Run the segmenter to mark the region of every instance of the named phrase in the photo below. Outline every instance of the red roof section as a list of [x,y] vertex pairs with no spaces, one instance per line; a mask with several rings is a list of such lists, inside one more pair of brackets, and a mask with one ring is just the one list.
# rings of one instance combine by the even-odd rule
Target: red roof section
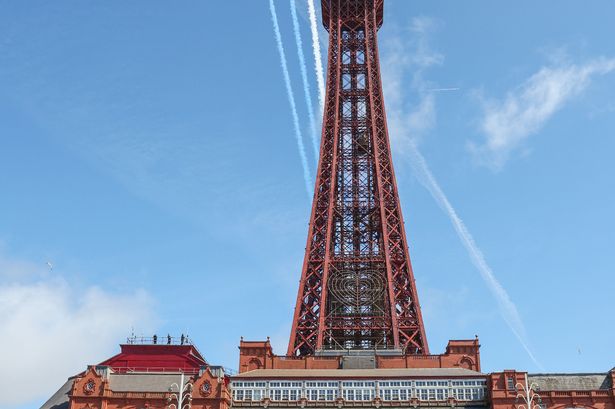
[[201,367],[209,365],[193,345],[170,345],[152,344],[146,345],[122,344],[120,353],[106,360],[99,364],[101,366],[108,366],[117,372],[176,372],[180,371],[192,373],[198,372]]

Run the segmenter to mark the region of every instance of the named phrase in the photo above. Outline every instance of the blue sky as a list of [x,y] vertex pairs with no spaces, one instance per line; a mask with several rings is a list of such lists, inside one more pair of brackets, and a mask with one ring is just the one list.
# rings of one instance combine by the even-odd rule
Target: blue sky
[[[270,335],[277,353],[285,352],[303,256],[310,207],[267,0],[235,2],[162,2],[0,1],[0,363],[0,384],[15,386],[0,398],[2,408],[36,408],[69,376],[115,353],[131,330],[144,335],[188,332],[210,362],[236,368],[238,338],[263,339]],[[612,258],[615,239],[615,165],[611,157],[615,147],[615,52],[612,1],[519,1],[515,3],[388,0],[379,40],[395,165],[413,264],[432,354],[443,352],[448,339],[481,337],[483,371],[506,369],[559,372],[606,371],[615,365],[612,301],[615,289]],[[315,165],[288,0],[275,0],[310,171]],[[313,104],[318,102],[306,1],[296,1]]]

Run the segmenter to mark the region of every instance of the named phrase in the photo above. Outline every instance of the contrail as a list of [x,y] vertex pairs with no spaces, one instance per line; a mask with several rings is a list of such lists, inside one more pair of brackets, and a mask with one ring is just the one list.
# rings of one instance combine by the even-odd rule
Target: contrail
[[313,194],[312,189],[312,181],[309,170],[308,164],[298,117],[294,94],[291,84],[286,57],[282,41],[275,5],[273,0],[269,0],[269,4],[279,55],[289,102],[291,108],[296,138],[303,169],[304,179],[308,196],[311,198]]
[[311,92],[308,79],[302,41],[296,7],[295,0],[290,0],[290,3],[293,27],[300,66],[300,67],[304,90],[305,98],[310,126],[312,142],[316,161],[318,161],[319,152],[315,117],[312,103]]
[[453,87],[449,88],[435,88],[427,90],[430,92],[445,92],[454,91],[458,91],[461,89],[458,87]]
[[314,3],[314,0],[308,0],[308,7],[312,40],[312,46],[315,62],[315,67],[318,86],[318,93],[321,112],[324,112],[325,98],[325,92],[324,73],[319,39],[318,28]]
[[419,180],[430,193],[439,206],[447,213],[457,234],[470,256],[473,263],[480,273],[484,281],[497,301],[501,313],[505,321],[536,366],[542,370],[544,369],[531,350],[527,338],[526,330],[516,306],[512,301],[504,288],[495,276],[491,268],[487,263],[483,253],[478,247],[469,231],[449,201],[432,173],[414,141],[408,139],[409,152],[411,159],[411,163]]

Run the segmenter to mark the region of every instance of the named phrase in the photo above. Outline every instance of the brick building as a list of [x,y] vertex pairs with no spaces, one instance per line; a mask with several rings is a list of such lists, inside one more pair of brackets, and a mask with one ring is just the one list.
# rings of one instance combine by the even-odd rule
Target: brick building
[[229,374],[221,367],[208,364],[194,345],[154,344],[149,340],[139,340],[132,343],[121,345],[119,354],[72,377],[43,405],[42,409],[165,409],[177,404],[178,385],[185,385],[186,399],[192,409],[262,408],[341,407],[476,408],[511,409],[525,402],[517,396],[525,387],[532,386],[530,393],[537,393],[536,408],[557,409],[575,408],[596,409],[615,409],[615,368],[609,372],[588,374],[533,374],[512,370],[487,374],[481,372],[478,340],[450,341],[443,355],[408,356],[349,352],[345,355],[329,356],[291,357],[274,355],[269,342],[240,341],[239,374]]

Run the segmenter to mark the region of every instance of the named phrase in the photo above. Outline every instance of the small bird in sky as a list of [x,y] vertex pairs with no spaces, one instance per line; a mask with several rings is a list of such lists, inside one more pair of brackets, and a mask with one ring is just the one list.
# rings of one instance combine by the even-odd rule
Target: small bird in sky
[[48,266],[50,271],[53,271],[53,264],[49,261],[47,261],[46,264]]

